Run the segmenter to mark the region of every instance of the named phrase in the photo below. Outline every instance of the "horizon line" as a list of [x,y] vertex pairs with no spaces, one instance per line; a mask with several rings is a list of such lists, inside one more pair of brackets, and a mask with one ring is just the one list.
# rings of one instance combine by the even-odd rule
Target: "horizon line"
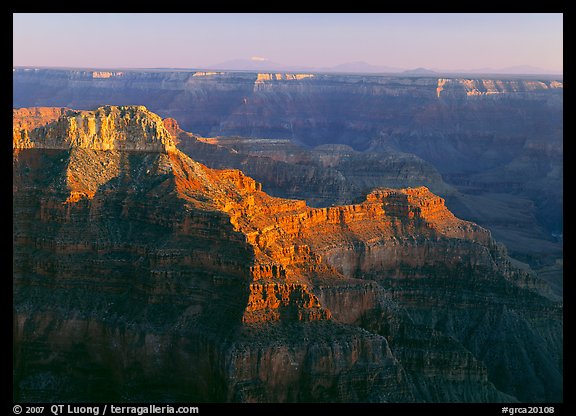
[[69,66],[47,65],[13,65],[13,72],[17,69],[42,69],[65,70],[95,70],[118,71],[171,71],[180,72],[211,71],[225,73],[233,73],[237,72],[244,73],[276,73],[280,72],[287,73],[300,73],[303,71],[313,74],[323,74],[330,75],[343,74],[371,76],[385,76],[389,75],[419,77],[434,77],[446,75],[467,75],[514,76],[554,76],[563,77],[563,72],[548,71],[543,69],[544,72],[520,72],[516,73],[512,72],[497,72],[497,69],[486,68],[488,71],[474,70],[435,70],[424,67],[417,67],[413,69],[399,69],[395,71],[361,71],[331,70],[332,67],[326,68],[308,68],[296,69],[288,67],[286,68],[268,68],[249,69],[202,67],[136,67],[114,66]]

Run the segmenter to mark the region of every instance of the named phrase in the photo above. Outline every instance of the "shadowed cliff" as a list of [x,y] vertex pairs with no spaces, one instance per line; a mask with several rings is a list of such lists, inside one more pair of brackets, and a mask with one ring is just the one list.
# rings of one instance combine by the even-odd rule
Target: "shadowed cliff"
[[453,216],[442,199],[424,187],[373,189],[355,204],[321,208],[309,207],[305,201],[272,197],[262,191],[262,185],[236,169],[212,170],[181,153],[167,123],[142,106],[106,106],[93,111],[57,110],[19,110],[14,112],[13,188],[15,391],[21,401],[110,401],[371,402],[423,402],[562,401],[562,306],[534,274],[516,269],[486,229]]

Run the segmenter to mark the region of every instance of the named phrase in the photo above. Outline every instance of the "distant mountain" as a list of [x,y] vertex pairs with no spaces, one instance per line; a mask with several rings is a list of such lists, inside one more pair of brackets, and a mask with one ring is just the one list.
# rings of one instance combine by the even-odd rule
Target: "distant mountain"
[[487,67],[472,69],[444,70],[436,70],[439,72],[446,73],[450,73],[487,74],[497,74],[520,75],[536,75],[547,74],[560,75],[564,72],[540,68],[528,65],[519,65],[515,66],[511,66],[502,68],[497,68]]
[[250,59],[234,59],[218,63],[203,69],[209,69],[235,71],[259,71],[314,72],[339,73],[368,73],[372,74],[387,73],[399,73],[405,75],[411,75],[434,76],[442,74],[504,74],[527,75],[554,74],[562,74],[562,71],[554,71],[527,65],[522,65],[499,68],[494,68],[488,67],[472,69],[430,69],[422,67],[418,67],[414,69],[409,69],[380,65],[373,65],[363,61],[357,61],[339,64],[334,66],[326,67],[316,67],[293,65],[288,65],[272,61],[265,58],[253,57]]
[[398,73],[402,71],[402,68],[374,65],[359,61],[355,62],[345,63],[330,67],[314,67],[287,65],[261,58],[256,59],[234,59],[215,64],[205,69],[248,71],[287,71],[291,72],[296,71],[350,73]]
[[425,68],[420,67],[415,69],[407,70],[403,71],[402,74],[411,75],[438,75],[438,72]]
[[552,73],[561,75],[562,71],[553,71],[549,70],[528,65],[519,65],[517,66],[512,66],[499,69],[499,73],[510,74],[548,74]]
[[228,70],[251,71],[279,71],[287,69],[285,65],[264,59],[235,59],[231,60],[228,60],[211,66],[209,69]]
[[332,67],[325,68],[321,68],[322,71],[327,72],[338,72],[361,73],[397,73],[402,71],[401,68],[376,65],[369,64],[362,61],[358,61],[354,62],[340,64]]

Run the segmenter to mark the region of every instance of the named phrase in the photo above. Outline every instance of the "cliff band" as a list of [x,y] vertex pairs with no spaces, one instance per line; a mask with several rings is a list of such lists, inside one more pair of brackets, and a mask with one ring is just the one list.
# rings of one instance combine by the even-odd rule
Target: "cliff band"
[[512,266],[504,247],[496,243],[485,228],[453,216],[442,199],[423,187],[373,189],[355,204],[317,208],[309,207],[305,201],[273,197],[262,191],[262,185],[236,169],[210,169],[179,151],[174,125],[141,106],[105,106],[92,111],[40,108],[18,109],[13,111],[14,395],[19,401],[163,401],[318,402],[553,401],[562,399],[562,306],[539,279]]

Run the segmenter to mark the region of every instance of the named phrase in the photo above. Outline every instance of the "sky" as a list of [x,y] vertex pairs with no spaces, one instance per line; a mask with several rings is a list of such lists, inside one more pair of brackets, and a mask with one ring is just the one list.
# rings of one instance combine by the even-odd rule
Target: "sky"
[[14,13],[13,18],[13,66],[27,66],[119,68],[207,68],[229,60],[243,59],[261,62],[273,62],[285,65],[319,68],[360,61],[372,65],[411,69],[419,67],[448,70],[469,70],[481,68],[502,68],[527,65],[558,73],[563,71],[563,13],[504,13],[500,14],[468,13],[258,13],[103,13]]

